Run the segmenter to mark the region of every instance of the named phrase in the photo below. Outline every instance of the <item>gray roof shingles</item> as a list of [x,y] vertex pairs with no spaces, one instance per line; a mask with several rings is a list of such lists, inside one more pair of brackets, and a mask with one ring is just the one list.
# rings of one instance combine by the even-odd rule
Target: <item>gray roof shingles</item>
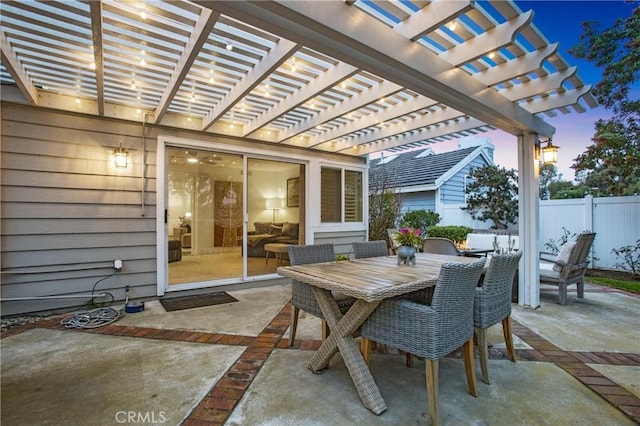
[[375,182],[382,178],[385,182],[385,187],[395,188],[399,187],[434,184],[437,179],[459,163],[475,150],[479,148],[476,146],[443,153],[430,155],[420,158],[415,158],[424,151],[413,151],[399,155],[393,160],[385,164],[380,165],[381,158],[370,161],[369,181],[372,188],[376,187]]

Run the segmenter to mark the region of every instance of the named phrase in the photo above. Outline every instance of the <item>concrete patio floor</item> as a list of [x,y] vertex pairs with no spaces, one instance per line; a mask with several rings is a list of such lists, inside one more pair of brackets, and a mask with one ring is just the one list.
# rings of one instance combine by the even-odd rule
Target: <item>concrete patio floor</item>
[[[339,354],[334,357],[328,370],[316,375],[304,366],[320,342],[320,322],[309,315],[302,315],[295,347],[287,348],[290,289],[288,285],[230,292],[239,302],[166,313],[158,301],[148,301],[144,313],[128,314],[114,324],[86,331],[68,330],[59,325],[60,317],[46,319],[27,326],[14,326],[1,335],[1,425],[103,425],[136,424],[197,425],[214,424],[241,425],[428,425],[423,362],[417,361],[412,369],[404,366],[404,357],[384,348],[372,357],[371,371],[389,408],[378,417],[363,406]],[[489,340],[496,343],[491,350],[490,386],[480,381],[477,358],[478,398],[468,395],[461,358],[453,355],[440,362],[440,416],[444,425],[631,425],[640,423],[640,297],[589,284],[583,301],[570,291],[568,306],[557,305],[557,288],[543,287],[541,307],[535,311],[514,305],[513,322],[518,362],[506,360],[500,325],[490,328]]]

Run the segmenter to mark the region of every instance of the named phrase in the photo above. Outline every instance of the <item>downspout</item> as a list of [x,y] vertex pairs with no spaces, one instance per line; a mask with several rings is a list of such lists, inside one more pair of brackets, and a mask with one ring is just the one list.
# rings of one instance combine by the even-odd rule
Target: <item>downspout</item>
[[146,117],[153,114],[145,112],[142,116],[142,136],[141,140],[142,148],[141,158],[142,156],[141,173],[141,216],[144,217],[146,204],[145,203],[145,178],[146,164],[145,160],[146,148]]

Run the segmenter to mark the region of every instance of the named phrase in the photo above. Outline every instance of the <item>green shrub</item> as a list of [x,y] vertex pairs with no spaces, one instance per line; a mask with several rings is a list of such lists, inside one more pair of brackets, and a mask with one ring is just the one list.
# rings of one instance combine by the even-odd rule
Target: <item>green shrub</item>
[[419,229],[423,231],[423,235],[425,235],[428,228],[437,225],[441,219],[439,214],[432,211],[427,211],[423,209],[420,210],[412,211],[404,213],[402,217],[399,222],[402,227],[410,227],[414,229]]
[[428,228],[428,237],[436,237],[447,238],[457,243],[463,244],[466,239],[468,233],[472,232],[471,228],[464,226],[433,226]]

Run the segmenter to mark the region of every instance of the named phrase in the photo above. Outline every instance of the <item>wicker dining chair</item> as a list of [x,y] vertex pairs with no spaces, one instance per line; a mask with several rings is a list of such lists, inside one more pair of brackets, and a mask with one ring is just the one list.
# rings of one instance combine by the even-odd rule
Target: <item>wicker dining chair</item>
[[355,242],[352,243],[353,250],[355,259],[358,259],[372,257],[385,256],[389,255],[389,250],[386,241],[382,240],[376,240],[378,241]]
[[441,254],[459,256],[463,253],[459,251],[452,240],[446,238],[432,237],[428,237],[423,240],[422,247],[422,252]]
[[489,385],[487,328],[501,322],[508,357],[511,361],[516,362],[511,329],[511,303],[513,280],[518,267],[522,251],[515,253],[491,255],[482,285],[475,290],[474,314],[474,323],[479,351],[482,380]]
[[[289,346],[293,345],[297,329],[299,311],[302,310],[322,319],[322,338],[326,340],[329,330],[319,305],[318,304],[311,286],[296,280],[292,280],[292,294],[291,303],[293,307],[291,314],[291,322],[289,340]],[[320,244],[318,245],[289,245],[288,250],[290,265],[298,265],[314,263],[331,262],[336,260],[333,244]],[[334,297],[338,303],[338,305],[343,314],[353,305],[355,299],[341,294],[337,292],[333,292]]]
[[384,300],[361,327],[361,335],[365,338],[425,358],[427,397],[432,424],[437,426],[439,418],[438,400],[439,386],[438,382],[439,360],[453,351],[462,347],[465,370],[469,391],[473,396],[477,396],[473,349],[473,307],[475,290],[485,263],[485,259],[471,263],[447,263],[443,265],[436,285],[431,305],[426,305],[405,299],[396,299]]

